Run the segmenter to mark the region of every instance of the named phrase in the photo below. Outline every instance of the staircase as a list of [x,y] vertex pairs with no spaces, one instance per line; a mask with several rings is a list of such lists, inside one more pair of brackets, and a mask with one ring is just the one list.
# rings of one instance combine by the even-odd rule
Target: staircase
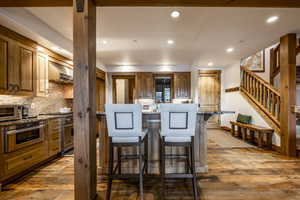
[[242,95],[256,110],[276,132],[280,134],[280,95],[279,91],[270,84],[258,76],[254,73],[243,67],[241,69],[241,78],[240,91]]

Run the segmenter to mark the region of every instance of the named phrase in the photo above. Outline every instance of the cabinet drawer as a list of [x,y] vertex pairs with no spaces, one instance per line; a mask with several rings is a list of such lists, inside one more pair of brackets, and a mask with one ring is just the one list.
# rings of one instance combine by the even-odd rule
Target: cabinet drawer
[[59,140],[55,141],[52,141],[49,145],[49,156],[51,156],[60,152],[60,149]]
[[58,140],[60,135],[57,131],[56,133],[52,133],[50,136],[50,140]]
[[5,159],[5,173],[16,172],[21,171],[24,169],[26,169],[35,164],[36,164],[41,161],[45,158],[45,151],[42,145],[41,147],[34,148],[27,151],[24,151],[17,155],[9,156],[8,155]]

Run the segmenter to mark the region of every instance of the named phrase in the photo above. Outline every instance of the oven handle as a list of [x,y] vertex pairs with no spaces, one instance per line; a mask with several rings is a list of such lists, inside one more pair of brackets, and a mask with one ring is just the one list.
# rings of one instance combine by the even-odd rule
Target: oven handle
[[46,126],[44,125],[39,125],[39,126],[28,128],[21,129],[8,131],[6,133],[7,135],[16,134],[22,132],[34,130],[43,128],[44,127]]

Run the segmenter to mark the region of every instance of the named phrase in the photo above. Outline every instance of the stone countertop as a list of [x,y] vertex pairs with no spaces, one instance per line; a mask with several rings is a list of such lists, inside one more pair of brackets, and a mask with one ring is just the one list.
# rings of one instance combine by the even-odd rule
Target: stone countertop
[[34,118],[25,119],[9,121],[0,122],[0,127],[3,126],[8,126],[21,124],[34,122],[43,121],[51,119],[63,118],[65,117],[72,116],[72,114],[66,114],[52,115],[48,115],[44,114],[46,115],[39,115],[38,117]]

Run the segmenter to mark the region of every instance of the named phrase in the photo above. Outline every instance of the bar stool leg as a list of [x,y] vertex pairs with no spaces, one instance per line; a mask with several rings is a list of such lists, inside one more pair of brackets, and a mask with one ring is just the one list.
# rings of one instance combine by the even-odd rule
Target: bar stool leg
[[161,174],[161,182],[162,186],[161,191],[161,199],[163,200],[165,196],[165,152],[164,137],[162,137],[161,140],[160,156],[161,162],[160,168]]
[[110,137],[109,146],[109,172],[107,192],[106,196],[106,200],[110,200],[111,193],[112,183],[113,168],[114,154],[113,148],[114,148],[112,143],[112,139]]
[[187,146],[183,148],[185,148],[185,151],[186,160],[185,165],[185,171],[187,175],[189,172],[189,161],[190,163],[189,154],[189,147]]
[[145,174],[148,174],[148,135],[147,135],[144,142],[145,142],[145,144],[144,148],[145,148],[144,152],[145,156],[144,154],[145,166]]
[[143,161],[142,146],[142,142],[140,137],[139,142],[139,177],[140,193],[140,200],[143,200],[144,199],[143,188]]
[[197,182],[197,178],[195,170],[195,161],[194,146],[194,136],[192,136],[191,149],[191,164],[192,168],[191,166],[193,177],[193,181],[192,179],[193,183],[194,199],[197,200],[198,200],[198,191]]
[[119,147],[117,148],[118,152],[118,174],[121,174],[122,172],[121,159],[121,147]]

